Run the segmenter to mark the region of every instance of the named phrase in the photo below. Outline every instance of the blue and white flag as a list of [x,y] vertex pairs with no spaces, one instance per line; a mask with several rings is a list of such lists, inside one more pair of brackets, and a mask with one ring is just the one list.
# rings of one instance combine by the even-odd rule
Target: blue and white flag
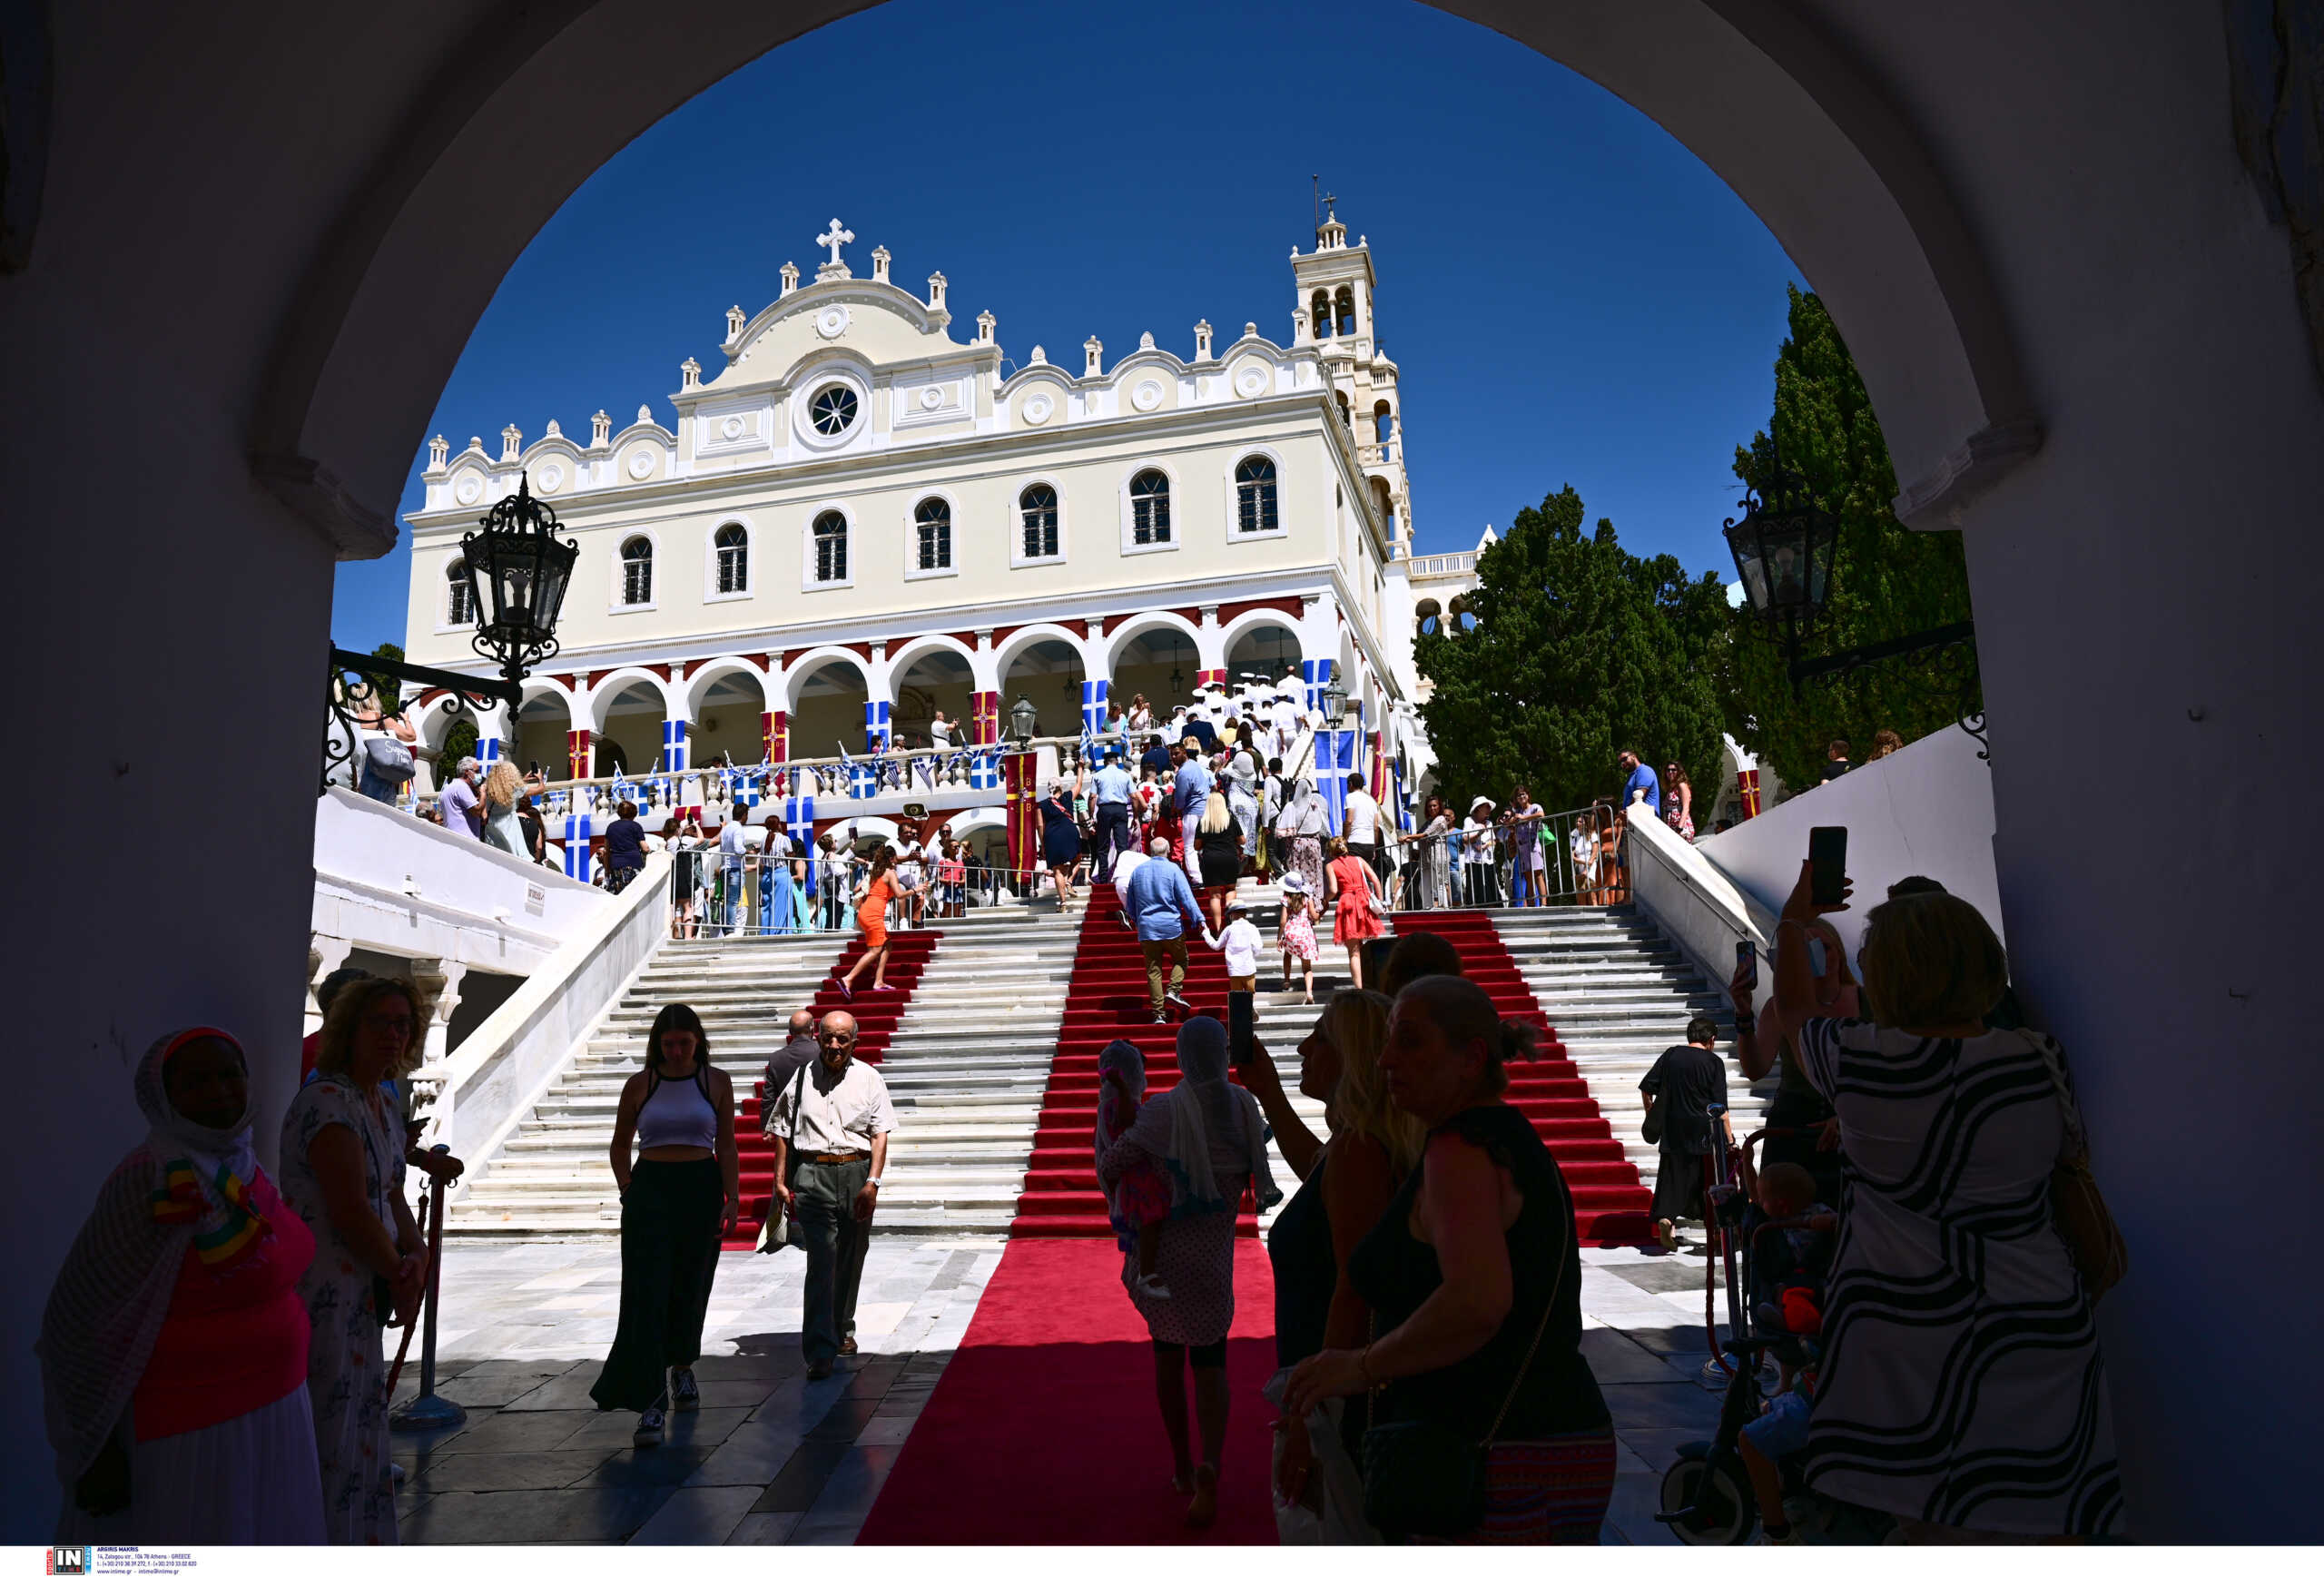
[[763,769],[743,770],[735,774],[733,793],[735,802],[747,809],[755,809],[762,802],[764,781],[767,774]]
[[820,853],[814,840],[814,797],[793,793],[784,800],[784,820],[786,830],[793,843],[794,851],[809,860],[808,878],[811,893],[820,873]]
[[488,771],[491,766],[502,759],[503,743],[497,729],[489,731],[479,728],[476,746],[476,758]]
[[1109,680],[1103,678],[1084,680],[1081,685],[1082,733],[1085,742],[1102,732],[1106,726],[1109,691]]
[[1315,768],[1317,786],[1324,801],[1328,831],[1335,837],[1344,834],[1347,774],[1354,769],[1357,734],[1352,729],[1324,729],[1315,734]]
[[1305,710],[1311,713],[1321,711],[1323,688],[1329,681],[1334,665],[1333,658],[1308,658],[1301,662],[1305,697]]
[[890,713],[891,704],[885,700],[866,700],[865,706],[866,750],[877,750],[890,744],[892,738]]
[[681,720],[667,720],[663,724],[662,770],[670,773],[684,772],[688,765],[687,724]]
[[564,859],[565,874],[576,881],[588,883],[592,878],[591,857],[592,817],[585,813],[565,818]]
[[1000,771],[998,753],[990,748],[976,752],[971,757],[970,767],[970,787],[983,792],[1000,788]]

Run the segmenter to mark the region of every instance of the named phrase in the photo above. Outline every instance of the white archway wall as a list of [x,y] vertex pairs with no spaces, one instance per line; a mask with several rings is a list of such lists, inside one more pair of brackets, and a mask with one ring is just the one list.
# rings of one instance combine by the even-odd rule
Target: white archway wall
[[[1905,481],[1993,414],[1965,409],[1966,341],[2014,327],[2051,434],[2042,452],[1963,514],[1993,723],[1999,872],[2021,991],[2073,1052],[2101,1175],[2139,1262],[2102,1311],[2136,1531],[2147,1540],[2314,1538],[2299,1440],[2324,1401],[2313,1367],[2282,1362],[2282,1332],[2305,1328],[2319,1300],[2319,1227],[2300,1210],[2214,1211],[2190,1231],[2185,1178],[2221,1179],[2241,1199],[2304,1198],[2313,1170],[2302,993],[2313,907],[2274,797],[2226,787],[2315,779],[2314,733],[2281,723],[2317,713],[2323,657],[2301,571],[2324,478],[2324,417],[2287,251],[2229,141],[2220,15],[2163,0],[1964,0],[1944,8],[1606,0],[1531,9],[1511,3],[1463,13],[1558,55],[1681,132],[1771,224],[1850,338]],[[231,694],[252,759],[308,761],[334,554],[379,552],[394,498],[451,364],[510,261],[566,192],[660,113],[753,51],[841,10],[566,5],[444,18],[320,7],[267,20],[122,0],[101,28],[54,6],[56,121],[31,265],[0,290],[0,373],[14,426],[0,467],[21,556],[7,636],[80,688],[45,734],[57,758],[98,763],[99,813],[129,813],[172,791],[171,764],[207,750],[206,718],[147,705],[151,675],[86,632],[133,626],[203,694]],[[15,1192],[84,1200],[140,1131],[121,1061],[167,1027],[214,1020],[242,1033],[260,1111],[277,1115],[293,1089],[312,869],[300,836],[179,850],[172,941],[129,973],[74,936],[30,936],[19,961],[43,981],[25,1036],[100,1054],[29,1061],[14,1091],[26,1140],[5,1161]],[[1939,270],[1890,249],[1913,222],[1825,125],[1790,135],[1805,91],[1775,84],[1729,18],[1846,40],[1877,114],[1909,117],[1961,200],[1956,234],[1998,279],[2002,311],[1922,310]],[[34,1487],[0,1510],[18,1543],[45,1537],[57,1506],[28,1349],[0,1355],[0,1444],[9,1482]],[[0,1319],[29,1332],[79,1212],[25,1215]],[[15,872],[25,892],[129,887],[134,854],[33,844]],[[2057,785],[2083,780],[2091,738],[2128,742],[2140,754],[2139,792],[2082,796],[2062,823]],[[310,788],[287,774],[242,784],[242,813],[296,832],[311,813]],[[138,466],[123,468],[101,423],[126,383],[175,416],[140,430]],[[146,243],[157,223],[215,267],[192,314]],[[240,93],[251,74],[340,83],[334,114],[318,120],[298,96]],[[2233,1287],[2204,1306],[2203,1385],[2183,1385],[2185,1287]],[[123,548],[112,575],[87,577],[78,547],[101,525]],[[2148,895],[2193,891],[2229,923],[2187,925]],[[272,617],[219,620],[261,583]],[[2158,814],[2187,833],[2155,843]]]
[[866,741],[864,705],[873,693],[872,667],[858,655],[844,648],[829,647],[804,654],[786,666],[782,691],[788,699],[788,756],[793,759],[834,756],[843,749],[850,754],[862,754]]
[[532,682],[526,685],[526,700],[517,715],[513,759],[521,769],[536,760],[551,781],[569,774],[568,745],[575,713],[573,697],[559,685]]
[[1081,730],[1081,685],[1098,672],[1090,661],[1088,638],[1059,625],[1036,625],[1019,629],[995,644],[994,668],[998,675],[1002,729],[1007,731],[1010,709],[1020,695],[1031,698],[1039,710],[1038,732],[1045,735],[1077,735]]
[[764,715],[770,709],[765,675],[748,662],[720,662],[704,665],[701,671],[687,676],[686,690],[694,724],[690,764],[704,765],[724,753],[739,765],[755,764],[765,757]]
[[936,636],[917,640],[891,650],[888,669],[888,692],[892,705],[891,724],[898,740],[916,746],[926,744],[934,712],[941,711],[950,725],[951,740],[957,744],[970,739],[973,712],[973,693],[979,689],[977,653],[948,637]]

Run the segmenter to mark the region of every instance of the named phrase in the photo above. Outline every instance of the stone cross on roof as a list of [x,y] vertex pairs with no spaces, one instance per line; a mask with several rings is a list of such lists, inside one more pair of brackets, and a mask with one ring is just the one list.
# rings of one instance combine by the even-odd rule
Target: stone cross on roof
[[830,261],[833,265],[842,263],[841,249],[842,245],[852,241],[855,238],[853,232],[843,229],[839,218],[833,217],[826,232],[815,238],[816,245],[830,248],[832,255]]

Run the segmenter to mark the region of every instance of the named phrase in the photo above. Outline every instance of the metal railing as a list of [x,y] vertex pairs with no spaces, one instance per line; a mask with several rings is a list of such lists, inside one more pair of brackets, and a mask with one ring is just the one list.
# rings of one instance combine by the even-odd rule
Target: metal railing
[[[736,853],[713,844],[673,850],[668,888],[673,935],[683,939],[851,931],[869,879],[870,858],[822,852],[771,856],[757,849]],[[947,882],[936,858],[923,866],[904,862],[901,891],[887,910],[891,927],[932,926],[971,912],[1026,904],[1054,890],[1049,871],[990,866],[964,858],[956,881]]]
[[1405,912],[1465,907],[1536,907],[1553,904],[1591,906],[1629,902],[1630,884],[1620,850],[1627,831],[1609,803],[1547,814],[1528,823],[1504,817],[1486,829],[1469,823],[1443,834],[1392,834],[1389,900],[1392,909]]

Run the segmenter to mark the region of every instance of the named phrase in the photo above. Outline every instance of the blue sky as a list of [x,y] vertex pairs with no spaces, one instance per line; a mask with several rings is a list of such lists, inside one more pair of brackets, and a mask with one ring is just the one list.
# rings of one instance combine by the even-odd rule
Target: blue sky
[[[517,261],[475,330],[415,451],[401,508],[417,508],[427,436],[483,437],[491,453],[512,419],[531,441],[552,418],[583,437],[600,406],[625,424],[643,401],[665,423],[685,356],[714,368],[730,302],[753,312],[776,296],[786,259],[812,272],[814,236],[835,212],[859,238],[849,253],[859,273],[883,243],[907,289],[943,271],[959,337],[990,307],[1006,355],[1021,362],[1036,342],[1069,365],[1093,332],[1113,360],[1149,329],[1162,346],[1190,356],[1195,320],[1290,340],[1290,249],[1312,247],[1311,172],[1374,251],[1380,340],[1399,364],[1420,548],[1456,549],[1569,482],[1635,552],[1672,552],[1693,571],[1732,571],[1717,527],[1733,508],[1732,450],[1767,419],[1789,281],[1807,283],[1751,212],[1689,153],[1626,103],[1527,48],[1410,0],[1183,2],[1165,9],[1008,0],[971,7],[894,0],[792,44],[724,80],[649,130],[577,191]],[[339,568],[332,634],[346,646],[402,639],[409,562],[404,549]]]

